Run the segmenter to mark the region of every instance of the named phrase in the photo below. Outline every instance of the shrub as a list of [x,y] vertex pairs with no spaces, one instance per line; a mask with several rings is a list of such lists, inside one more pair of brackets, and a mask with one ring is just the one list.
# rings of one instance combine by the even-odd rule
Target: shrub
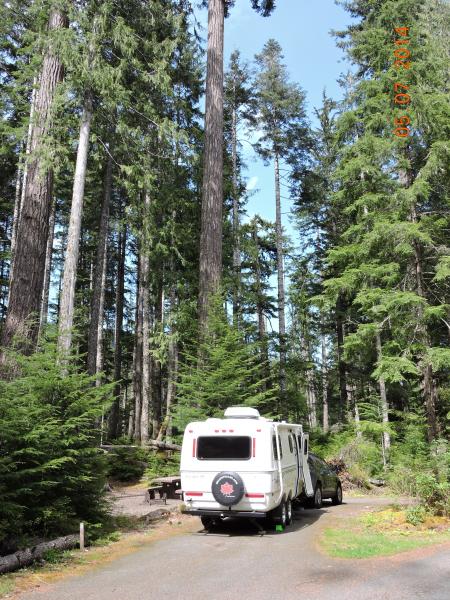
[[414,526],[416,526],[424,522],[427,516],[427,512],[424,506],[420,505],[408,507],[405,514],[406,518],[406,522]]
[[106,463],[103,454],[99,451],[96,424],[109,400],[110,386],[93,386],[93,379],[78,370],[72,362],[65,364],[63,374],[53,344],[46,343],[39,351],[28,357],[11,353],[10,358],[18,372],[14,379],[0,382],[0,550],[13,547],[15,541],[26,535],[46,537],[76,531],[79,521],[99,522],[106,516],[106,506],[103,493]]
[[128,482],[140,480],[148,466],[149,451],[144,448],[118,448],[108,454],[108,477],[118,481]]
[[149,456],[148,467],[146,471],[146,475],[149,480],[159,477],[175,475],[179,473],[180,463],[180,453],[178,452],[169,455],[165,452],[156,451],[152,451]]

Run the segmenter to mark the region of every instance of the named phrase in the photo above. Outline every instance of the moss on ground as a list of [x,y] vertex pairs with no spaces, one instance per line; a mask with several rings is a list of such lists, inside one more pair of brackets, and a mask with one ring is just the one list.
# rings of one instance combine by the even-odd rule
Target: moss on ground
[[356,559],[369,558],[380,556],[387,556],[426,546],[450,541],[450,520],[441,517],[429,516],[419,523],[414,524],[410,522],[409,511],[396,506],[386,509],[368,513],[362,516],[347,520],[341,526],[325,528],[320,541],[321,546],[331,557]]

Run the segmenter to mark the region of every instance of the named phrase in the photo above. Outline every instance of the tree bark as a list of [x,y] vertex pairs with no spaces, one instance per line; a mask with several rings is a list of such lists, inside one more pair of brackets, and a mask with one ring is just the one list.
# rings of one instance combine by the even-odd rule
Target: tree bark
[[107,260],[107,248],[105,245],[102,261],[102,266],[101,291],[98,309],[97,337],[96,342],[96,357],[95,372],[97,375],[96,382],[96,386],[101,386],[101,379],[100,374],[103,370],[103,326],[104,314],[105,294],[106,282]]
[[[327,355],[326,338],[324,333],[322,333],[321,345],[322,355],[322,363],[321,367],[322,373],[322,420],[323,432],[326,433],[329,431],[329,417],[328,394],[328,376],[327,359]],[[323,325],[323,319],[322,321],[322,327]]]
[[105,284],[107,245],[109,221],[110,204],[112,189],[112,176],[113,162],[111,156],[108,155],[104,178],[103,193],[99,229],[98,242],[92,282],[92,291],[88,343],[87,368],[90,376],[100,371],[98,356],[101,351],[99,347],[99,328],[102,329]]
[[[151,404],[152,390],[151,362],[150,345],[150,301],[149,278],[149,258],[147,252],[141,248],[140,259],[141,263],[140,268],[140,284],[142,288],[142,398],[141,407],[140,440],[143,445],[149,440],[149,408]],[[144,202],[146,213],[150,205],[150,199],[147,192]]]
[[[17,229],[17,243],[15,247],[7,316],[3,331],[2,342],[3,346],[10,346],[15,335],[21,338],[20,345],[25,352],[31,352],[37,339],[45,266],[45,254],[48,237],[49,217],[52,196],[53,172],[46,164],[43,150],[52,126],[52,112],[57,84],[63,79],[63,64],[50,43],[44,57],[40,80],[39,91],[36,96],[35,107],[36,118],[33,124],[30,146],[31,159],[28,164],[22,207]],[[49,31],[60,29],[67,26],[67,17],[59,8],[53,8],[50,14],[48,26]]]
[[72,535],[64,536],[48,542],[43,542],[35,546],[6,556],[0,557],[0,574],[11,572],[32,564],[37,560],[43,558],[46,553],[50,550],[64,550],[76,547],[79,542],[79,535],[73,533]]
[[235,281],[233,287],[233,321],[235,326],[239,326],[240,301],[241,289],[241,268],[240,245],[239,199],[238,194],[237,159],[237,121],[236,106],[234,105],[232,111],[232,193],[233,207],[232,214],[233,218],[232,222],[233,236],[233,268]]
[[166,424],[166,441],[171,443],[172,434],[171,415],[171,411],[176,395],[176,387],[178,376],[178,365],[179,361],[178,352],[178,343],[175,337],[176,335],[176,329],[173,325],[171,335],[171,339],[169,345],[169,358],[168,379],[168,383],[166,401],[166,414],[165,418]]
[[142,364],[143,344],[142,337],[143,315],[143,287],[141,279],[141,249],[139,249],[138,254],[137,298],[136,303],[135,336],[134,361],[133,373],[134,419],[133,437],[138,443],[141,438],[141,421],[142,399]]
[[340,400],[339,415],[340,422],[343,422],[345,412],[348,406],[347,387],[347,378],[346,365],[343,357],[344,335],[344,327],[342,317],[342,300],[339,298],[336,304],[336,334],[337,344],[336,344],[338,368]]
[[64,266],[59,323],[58,349],[63,356],[68,356],[71,346],[74,311],[75,287],[76,282],[82,214],[86,176],[90,129],[93,113],[91,93],[87,93],[85,99],[81,120],[79,140],[75,170],[73,192],[68,234],[68,239]]
[[262,300],[262,293],[261,270],[259,250],[258,224],[255,218],[253,225],[253,230],[252,234],[256,252],[255,255],[255,272],[256,294],[256,309],[258,321],[258,335],[260,347],[261,365],[261,375],[263,380],[262,387],[262,391],[267,391],[269,385],[270,375],[268,349],[268,344],[263,303]]
[[[380,377],[378,381],[379,385],[381,406],[382,420],[383,424],[389,424],[389,410],[387,398],[385,381],[383,377]],[[383,451],[384,449],[383,456],[385,461],[388,461],[390,447],[391,443],[389,431],[384,430],[382,435]],[[382,357],[382,351],[381,334],[379,330],[376,331],[376,340],[377,360],[379,364]]]
[[283,234],[281,216],[281,201],[280,186],[279,163],[279,156],[275,152],[274,166],[275,164],[275,183],[276,205],[276,238],[277,260],[278,303],[279,335],[279,357],[280,363],[279,374],[280,396],[281,412],[283,413],[286,409],[286,336],[285,313],[285,299],[284,276],[283,243]]
[[126,225],[120,227],[118,245],[118,254],[119,258],[118,263],[116,289],[116,308],[114,338],[114,379],[115,383],[114,392],[114,400],[112,405],[109,423],[109,437],[112,439],[121,435],[120,417],[121,373],[122,349],[121,340],[123,323],[124,305],[125,262],[127,232]]
[[14,257],[17,240],[17,234],[19,222],[21,216],[22,208],[24,204],[28,168],[27,161],[31,150],[31,146],[33,131],[33,122],[35,110],[36,94],[37,78],[35,77],[33,81],[33,85],[31,97],[30,112],[27,136],[25,147],[25,158],[23,161],[19,156],[19,161],[17,175],[16,190],[13,219],[13,225],[11,239],[11,254],[10,277],[12,279]]
[[[431,364],[422,360],[422,385],[423,395],[427,420],[427,438],[430,443],[440,435],[440,427],[437,417],[436,408],[438,401],[438,394],[436,381]],[[416,278],[416,293],[422,298],[426,299],[422,262],[422,247],[419,241],[414,240],[413,244],[414,254],[414,266]],[[423,307],[419,304],[418,311],[418,322],[422,336],[423,343],[428,349],[432,345],[427,325],[424,321]],[[413,204],[411,211],[411,218],[412,222],[417,223],[417,219],[416,206]]]
[[49,294],[50,286],[53,246],[56,212],[56,198],[54,198],[52,204],[49,220],[49,229],[46,252],[44,279],[44,284],[41,308],[39,334],[40,336],[44,328],[47,323],[48,315]]
[[[162,365],[160,360],[153,356],[152,357],[152,427],[153,435],[154,437],[159,430],[161,423],[163,400],[162,377]],[[163,310],[164,306],[164,296],[163,281],[160,281],[158,287],[155,304],[154,317],[154,323],[155,331],[158,331],[162,326],[164,318]]]
[[224,16],[225,4],[224,0],[208,0],[208,37],[205,114],[205,138],[202,198],[199,270],[199,322],[201,335],[206,335],[209,305],[211,296],[219,290],[221,277],[222,263],[222,219],[223,197],[223,56],[224,34]]

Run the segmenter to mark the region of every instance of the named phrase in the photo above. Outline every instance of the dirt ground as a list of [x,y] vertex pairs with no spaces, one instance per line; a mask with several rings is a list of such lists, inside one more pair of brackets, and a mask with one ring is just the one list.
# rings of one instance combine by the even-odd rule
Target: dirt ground
[[112,511],[114,515],[124,515],[138,517],[143,517],[161,509],[167,508],[171,512],[175,512],[181,504],[181,500],[173,500],[169,499],[165,502],[161,499],[157,498],[153,500],[149,500],[148,495],[145,489],[140,489],[132,486],[130,487],[115,488],[107,494],[112,504]]

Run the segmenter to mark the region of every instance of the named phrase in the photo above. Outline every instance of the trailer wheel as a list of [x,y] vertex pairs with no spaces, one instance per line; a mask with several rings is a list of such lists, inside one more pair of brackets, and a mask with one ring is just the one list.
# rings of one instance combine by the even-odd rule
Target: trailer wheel
[[288,498],[286,502],[286,525],[290,525],[292,522],[292,502],[290,498]]
[[335,495],[332,498],[332,503],[333,505],[337,505],[342,504],[343,498],[342,487],[340,482],[338,482]]
[[274,524],[279,524],[285,527],[288,525],[287,518],[287,504],[283,499],[279,506],[274,509],[269,513],[269,517]]
[[216,525],[220,522],[220,518],[216,518],[211,516],[207,516],[205,515],[200,517],[202,524],[205,529],[209,529]]

